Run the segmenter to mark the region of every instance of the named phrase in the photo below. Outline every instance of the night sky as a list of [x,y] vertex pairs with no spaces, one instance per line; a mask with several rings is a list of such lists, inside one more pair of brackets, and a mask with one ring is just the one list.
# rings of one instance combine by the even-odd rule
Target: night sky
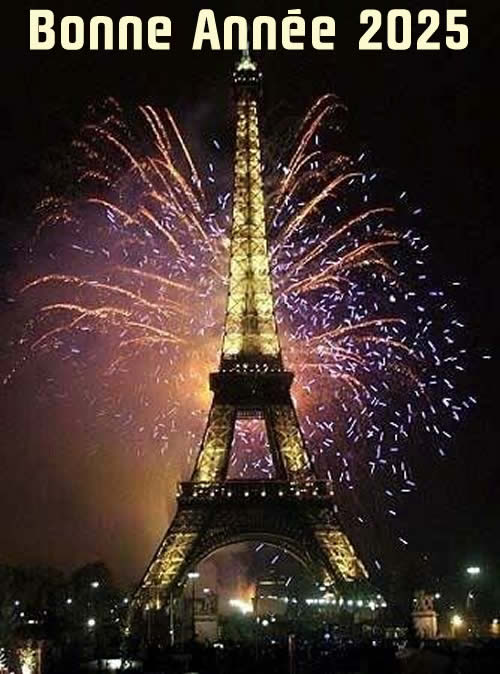
[[[499,239],[497,218],[498,128],[495,28],[500,24],[489,3],[405,2],[409,9],[457,7],[469,9],[470,43],[466,51],[410,52],[358,52],[359,12],[370,3],[308,2],[304,15],[332,14],[337,22],[336,52],[275,52],[258,56],[265,74],[264,108],[280,107],[298,116],[315,97],[333,89],[349,107],[346,142],[370,152],[374,166],[381,168],[396,191],[408,190],[413,202],[425,210],[420,229],[433,247],[433,260],[439,275],[464,282],[462,292],[456,295],[457,308],[467,324],[467,340],[472,352],[467,387],[480,403],[458,430],[446,461],[428,460],[423,449],[415,459],[420,489],[407,505],[405,515],[413,544],[407,554],[417,560],[429,554],[437,573],[451,573],[471,562],[493,569],[500,555],[499,467],[497,434],[498,360],[481,361],[481,354],[494,354],[498,338],[497,308]],[[178,8],[182,3],[149,3],[113,2],[45,2],[58,15],[169,15],[174,25],[171,52],[29,52],[28,13],[31,3],[17,2],[9,20],[4,22],[0,157],[0,326],[5,335],[16,311],[8,301],[23,260],[22,245],[31,232],[30,212],[43,191],[55,159],[62,156],[81,123],[87,106],[111,94],[124,105],[144,103],[169,106],[181,120],[191,144],[202,153],[207,140],[231,125],[230,71],[236,54],[190,51],[197,12],[206,5],[190,4],[189,14]],[[112,449],[114,437],[100,438],[98,452],[83,409],[78,424],[64,405],[42,405],[34,398],[29,377],[9,389],[0,389],[1,450],[0,455],[0,563],[51,563],[65,569],[100,557],[109,562],[122,580],[131,581],[142,571],[165,529],[172,513],[172,486],[178,474],[165,475],[163,458],[155,456],[136,457]],[[281,2],[217,2],[215,10],[220,18],[232,13],[284,15],[289,6]],[[8,347],[2,343],[2,369],[9,361]],[[34,377],[48,376],[42,365]]]

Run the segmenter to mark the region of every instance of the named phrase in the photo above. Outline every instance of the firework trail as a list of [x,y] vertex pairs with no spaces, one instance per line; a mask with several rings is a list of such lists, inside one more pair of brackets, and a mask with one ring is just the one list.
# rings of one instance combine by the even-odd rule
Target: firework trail
[[[167,454],[182,445],[185,478],[201,436],[209,404],[208,373],[217,367],[224,318],[229,242],[231,196],[216,168],[225,160],[220,142],[214,140],[213,160],[200,172],[170,112],[140,106],[137,121],[128,125],[118,104],[110,98],[74,142],[77,197],[51,196],[40,202],[33,265],[40,273],[25,280],[20,295],[34,313],[16,344],[21,357],[4,382],[14,381],[18,368],[35,358],[55,358],[68,363],[88,389],[86,397],[97,418],[109,420],[138,452],[155,449]],[[444,456],[454,427],[475,399],[458,395],[454,384],[466,358],[459,336],[464,326],[455,318],[444,289],[434,287],[428,272],[427,247],[409,222],[421,213],[409,207],[405,192],[396,206],[377,199],[377,174],[368,169],[365,155],[352,159],[331,149],[342,105],[332,96],[321,97],[308,112],[289,147],[265,167],[270,246],[277,313],[285,362],[296,375],[294,393],[301,422],[320,474],[339,483],[339,489],[353,494],[368,483],[383,493],[383,510],[396,518],[398,498],[416,488],[408,449],[421,445]],[[231,464],[232,477],[272,476],[269,455],[255,448],[265,446],[265,436],[257,421],[243,423]]]

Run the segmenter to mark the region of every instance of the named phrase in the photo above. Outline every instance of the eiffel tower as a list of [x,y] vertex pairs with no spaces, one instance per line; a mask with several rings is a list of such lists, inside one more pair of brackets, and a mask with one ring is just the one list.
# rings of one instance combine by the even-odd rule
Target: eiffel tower
[[[247,51],[233,70],[236,99],[236,142],[228,300],[219,372],[209,375],[213,401],[191,480],[179,485],[176,514],[146,572],[133,599],[133,609],[162,610],[180,590],[187,575],[206,557],[219,548],[241,541],[260,541],[278,546],[300,561],[317,581],[340,596],[346,589],[346,584],[367,579],[367,573],[339,523],[332,483],[318,480],[302,434],[290,392],[294,374],[284,368],[275,317],[269,261],[259,134],[258,104],[262,75]],[[228,479],[229,462],[236,422],[240,418],[258,418],[264,420],[274,471],[274,479],[242,481]]]

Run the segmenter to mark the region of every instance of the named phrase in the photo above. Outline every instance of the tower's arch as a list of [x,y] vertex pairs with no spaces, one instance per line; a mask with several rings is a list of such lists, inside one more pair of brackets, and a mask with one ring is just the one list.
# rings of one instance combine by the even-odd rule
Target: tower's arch
[[271,481],[211,483],[204,485],[191,482],[182,484],[178,499],[179,509],[141,584],[135,602],[145,605],[159,606],[165,604],[181,590],[186,574],[216,550],[237,542],[257,540],[281,547],[305,567],[313,579],[340,595],[344,593],[345,585],[366,577],[366,573],[339,525],[329,483],[317,482],[301,485]]
[[[315,582],[318,578],[311,567],[310,561],[307,557],[304,548],[291,539],[284,536],[274,535],[267,533],[262,533],[258,534],[241,532],[232,536],[229,536],[218,543],[214,542],[205,552],[193,557],[191,568],[194,570],[204,563],[210,561],[218,554],[240,544],[263,544],[276,550],[293,559],[300,567],[304,574],[311,582]],[[184,583],[191,569],[186,569],[184,576],[180,582]]]

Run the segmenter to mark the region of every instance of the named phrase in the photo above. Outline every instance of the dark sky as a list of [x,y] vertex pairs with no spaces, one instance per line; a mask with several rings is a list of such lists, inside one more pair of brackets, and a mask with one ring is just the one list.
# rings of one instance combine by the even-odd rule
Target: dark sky
[[[391,5],[356,2],[308,2],[304,15],[332,14],[337,20],[336,52],[277,52],[259,57],[266,76],[265,105],[283,104],[298,113],[317,96],[333,89],[349,106],[348,138],[371,152],[375,165],[382,167],[394,184],[410,191],[414,201],[425,208],[422,230],[434,249],[434,259],[444,277],[462,279],[465,289],[457,302],[467,324],[472,347],[479,353],[494,353],[498,338],[497,300],[499,240],[496,201],[498,189],[497,30],[499,22],[490,2],[406,2],[408,9],[461,7],[469,10],[470,46],[463,51],[416,52],[358,52],[359,11],[368,5],[382,9]],[[229,77],[234,54],[190,51],[196,15],[203,5],[162,2],[137,3],[125,2],[47,2],[58,17],[68,14],[118,16],[168,14],[173,20],[174,32],[172,52],[30,52],[28,48],[28,10],[39,5],[22,1],[10,6],[10,20],[3,19],[0,147],[1,241],[0,261],[7,276],[20,261],[12,247],[27,233],[26,216],[40,188],[51,157],[63,151],[81,122],[87,105],[111,94],[127,106],[143,102],[168,106],[186,119],[190,129],[202,124],[208,135],[228,123]],[[156,475],[140,508],[132,508],[143,473],[115,456],[85,458],[85,432],[77,439],[61,424],[61,437],[67,445],[63,460],[43,440],[45,432],[30,413],[30,390],[24,390],[9,407],[17,421],[24,418],[29,432],[9,429],[0,456],[0,562],[48,562],[67,567],[100,556],[107,557],[123,577],[130,578],[142,568],[166,525],[167,500],[162,479]],[[474,561],[493,567],[500,555],[497,433],[498,363],[471,362],[468,386],[481,402],[458,432],[447,464],[421,466],[421,493],[408,509],[408,520],[418,551],[431,551],[441,571]],[[289,6],[281,1],[217,2],[213,7],[221,18],[231,13],[284,15]],[[115,492],[103,497],[102,484],[113,475]],[[126,517],[121,516],[123,500],[129,498]],[[143,469],[154,473],[156,464]]]

